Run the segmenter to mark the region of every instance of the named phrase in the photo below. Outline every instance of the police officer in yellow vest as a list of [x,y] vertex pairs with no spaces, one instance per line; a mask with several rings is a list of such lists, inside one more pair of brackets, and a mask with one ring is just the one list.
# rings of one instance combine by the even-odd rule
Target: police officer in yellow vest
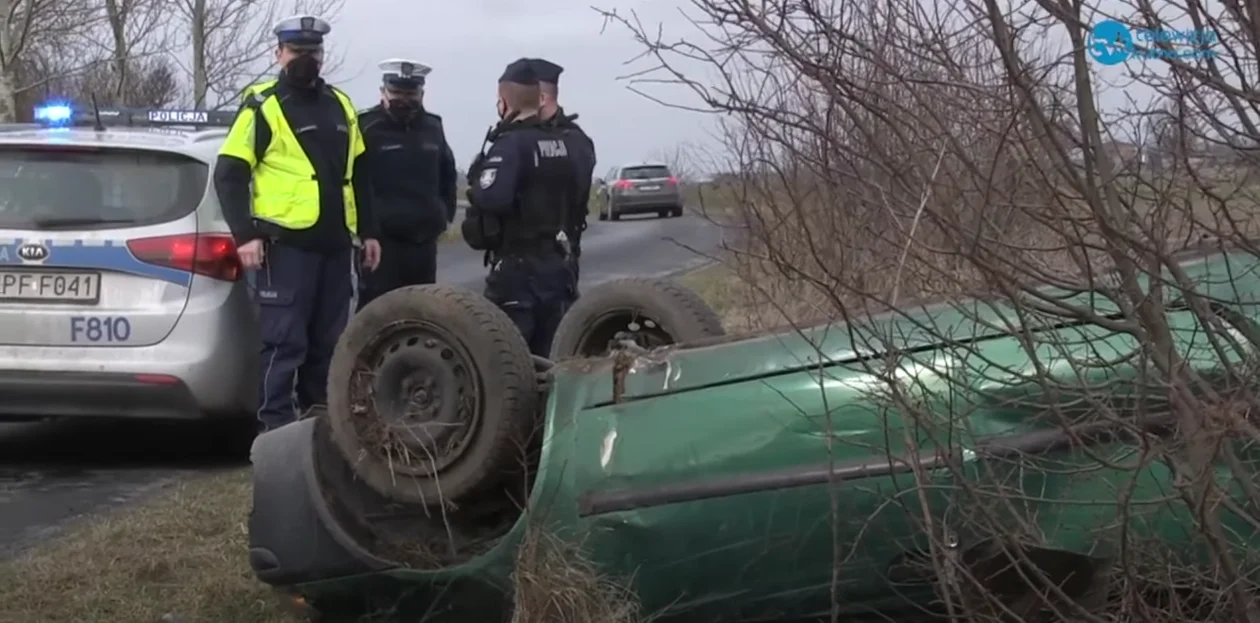
[[247,87],[242,106],[217,158],[214,182],[223,213],[237,240],[239,256],[246,267],[253,270],[262,328],[260,403],[257,416],[264,431],[295,421],[298,412],[326,402],[326,383],[332,353],[354,304],[359,246],[364,267],[373,270],[381,258],[370,195],[360,158],[365,149],[354,106],[345,94],[322,81],[319,75],[323,57],[323,37],[332,29],[326,21],[310,15],[283,19],[273,29],[279,40],[275,58],[282,69],[278,79]]

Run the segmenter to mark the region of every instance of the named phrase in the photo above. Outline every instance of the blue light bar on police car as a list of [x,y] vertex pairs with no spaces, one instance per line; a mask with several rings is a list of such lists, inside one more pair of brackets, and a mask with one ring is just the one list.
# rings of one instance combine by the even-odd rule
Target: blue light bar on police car
[[174,109],[78,108],[64,104],[50,104],[34,108],[34,120],[38,123],[53,126],[82,125],[95,125],[98,119],[103,126],[132,126],[136,127],[157,126],[212,126],[229,127],[235,119],[235,113],[227,111],[210,111],[190,109]]
[[73,118],[73,110],[69,105],[55,104],[37,107],[34,112],[34,119],[38,122],[43,122],[51,124],[60,124],[67,123]]

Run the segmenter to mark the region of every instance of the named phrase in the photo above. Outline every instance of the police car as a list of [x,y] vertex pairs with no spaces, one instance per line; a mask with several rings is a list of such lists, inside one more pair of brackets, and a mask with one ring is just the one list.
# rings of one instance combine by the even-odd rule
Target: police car
[[234,244],[211,186],[211,168],[232,116],[224,112],[78,108],[60,104],[38,107],[34,124],[0,125],[0,396],[0,420],[66,416],[182,418],[252,414],[256,400],[258,333],[256,317]]

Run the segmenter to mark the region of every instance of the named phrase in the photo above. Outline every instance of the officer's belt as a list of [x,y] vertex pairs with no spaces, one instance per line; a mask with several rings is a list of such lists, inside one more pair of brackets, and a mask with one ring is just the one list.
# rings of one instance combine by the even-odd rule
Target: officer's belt
[[496,254],[501,255],[542,255],[551,254],[562,255],[563,253],[554,239],[538,239],[526,241],[510,241],[506,242],[499,248],[495,250]]

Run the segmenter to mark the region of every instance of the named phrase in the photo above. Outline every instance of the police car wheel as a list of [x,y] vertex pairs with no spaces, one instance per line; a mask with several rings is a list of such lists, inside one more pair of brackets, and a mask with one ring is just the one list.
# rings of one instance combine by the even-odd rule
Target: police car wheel
[[714,310],[697,294],[672,280],[645,278],[626,278],[607,282],[586,291],[561,320],[552,344],[551,353],[553,359],[593,357],[605,356],[621,345],[629,343],[648,349],[678,343],[725,335],[721,320]]
[[534,428],[539,395],[533,359],[519,331],[506,314],[479,294],[445,284],[400,288],[377,298],[353,316],[334,350],[328,382],[328,411],[333,443],[361,480],[378,493],[396,502],[430,505],[465,499],[499,483],[522,463],[522,450]]

